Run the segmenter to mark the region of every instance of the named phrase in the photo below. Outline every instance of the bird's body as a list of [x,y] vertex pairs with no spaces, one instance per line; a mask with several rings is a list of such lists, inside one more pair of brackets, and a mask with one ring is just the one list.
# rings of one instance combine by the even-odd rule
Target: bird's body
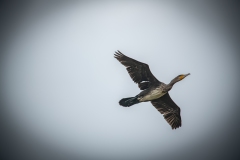
[[180,75],[175,78],[168,84],[166,84],[157,80],[151,72],[148,65],[144,63],[138,61],[126,56],[119,51],[114,53],[116,53],[115,58],[125,66],[130,76],[135,83],[138,83],[138,87],[143,91],[134,97],[130,97],[121,99],[119,102],[119,104],[125,107],[128,107],[138,103],[144,102],[151,101],[152,105],[162,114],[167,122],[171,125],[172,129],[176,129],[182,125],[180,113],[180,109],[173,101],[170,97],[168,93],[172,88],[175,83],[183,79],[190,74],[182,75]]
[[162,83],[160,83],[156,85],[153,85],[143,91],[138,94],[138,100],[141,102],[145,102],[160,98],[161,97],[165,94],[167,93],[165,92],[163,92],[163,91],[166,86],[166,84]]

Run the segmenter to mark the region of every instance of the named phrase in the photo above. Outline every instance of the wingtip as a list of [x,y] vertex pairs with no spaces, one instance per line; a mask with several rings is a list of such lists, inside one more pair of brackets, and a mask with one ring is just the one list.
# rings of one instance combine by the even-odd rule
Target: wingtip
[[123,54],[122,54],[118,49],[116,52],[115,50],[114,58],[120,58],[121,57],[125,55]]
[[179,126],[172,126],[172,130],[174,130],[175,128],[175,130],[181,127],[181,125],[177,125]]

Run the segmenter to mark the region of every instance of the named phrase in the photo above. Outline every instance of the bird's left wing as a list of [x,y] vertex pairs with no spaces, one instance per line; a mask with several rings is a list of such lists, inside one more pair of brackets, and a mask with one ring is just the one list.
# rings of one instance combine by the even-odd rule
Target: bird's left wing
[[[130,76],[135,83],[138,83],[140,89],[142,89],[142,90],[147,88],[152,84],[150,83],[159,82],[151,72],[149,66],[146,64],[138,61],[127,56],[123,54],[119,51],[117,51],[116,53],[115,51],[114,57],[121,63],[125,66]],[[142,82],[145,81],[147,82]]]
[[171,125],[172,129],[175,129],[181,127],[182,124],[181,119],[180,113],[180,109],[174,102],[171,98],[167,92],[166,94],[159,98],[151,101],[152,105],[162,114],[163,114],[165,120]]

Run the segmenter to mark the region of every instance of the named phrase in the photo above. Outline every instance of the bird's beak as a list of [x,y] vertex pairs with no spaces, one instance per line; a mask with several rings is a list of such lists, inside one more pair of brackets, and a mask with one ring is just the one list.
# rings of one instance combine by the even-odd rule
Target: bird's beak
[[189,73],[184,75],[186,76],[185,77],[191,74]]

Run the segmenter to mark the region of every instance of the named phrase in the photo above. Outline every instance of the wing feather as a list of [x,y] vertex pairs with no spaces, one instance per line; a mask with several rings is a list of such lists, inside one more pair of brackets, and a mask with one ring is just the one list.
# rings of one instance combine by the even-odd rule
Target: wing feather
[[165,95],[155,100],[151,101],[152,105],[162,114],[163,114],[164,118],[169,124],[172,128],[173,129],[175,129],[181,127],[182,123],[181,120],[180,111],[181,111],[180,109],[174,102],[171,98],[167,92]]
[[[149,87],[151,83],[158,82],[159,82],[154,76],[151,72],[149,66],[146,64],[138,61],[126,56],[119,51],[118,51],[116,52],[115,52],[114,56],[119,62],[125,66],[130,76],[134,82],[139,84],[139,88],[143,90]],[[140,85],[142,81],[147,81],[148,83],[148,85]]]

